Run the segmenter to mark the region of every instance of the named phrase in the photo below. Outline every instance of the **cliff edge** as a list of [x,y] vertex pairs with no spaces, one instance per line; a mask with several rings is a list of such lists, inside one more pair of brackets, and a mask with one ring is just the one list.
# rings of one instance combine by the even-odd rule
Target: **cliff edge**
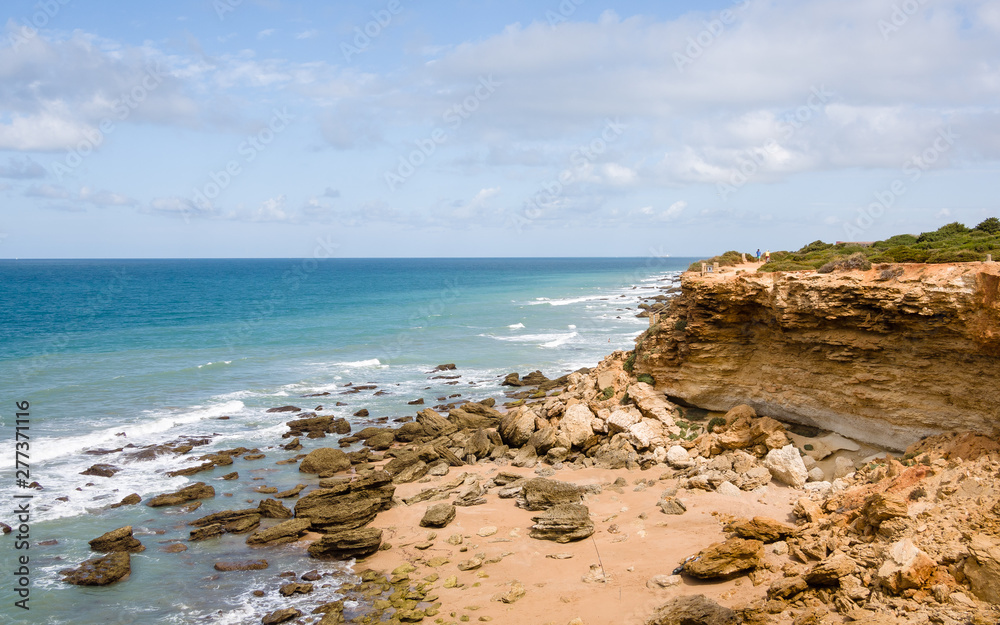
[[900,264],[874,269],[821,274],[814,271],[757,273],[754,266],[735,267],[716,274],[684,273],[681,293],[637,341],[635,372],[652,374],[658,390],[698,407],[722,411],[745,402],[762,414],[831,430],[855,439],[899,450],[925,436],[951,431],[971,430],[995,436],[1000,430],[1000,262],[977,262],[938,265]]

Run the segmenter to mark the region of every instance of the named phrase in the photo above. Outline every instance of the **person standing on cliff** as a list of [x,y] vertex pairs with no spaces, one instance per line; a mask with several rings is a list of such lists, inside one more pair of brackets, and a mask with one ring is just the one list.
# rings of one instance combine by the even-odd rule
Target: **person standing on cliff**
[[770,252],[768,249],[765,253],[765,263],[770,262]]
[[761,256],[761,252],[759,248],[758,248],[756,252],[756,258],[757,262],[760,262]]

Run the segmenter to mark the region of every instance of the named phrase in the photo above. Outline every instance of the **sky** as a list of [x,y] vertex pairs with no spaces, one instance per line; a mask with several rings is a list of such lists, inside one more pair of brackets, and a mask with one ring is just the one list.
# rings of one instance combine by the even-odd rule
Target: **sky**
[[627,256],[705,256],[727,250],[794,249],[814,240],[875,240],[899,233],[928,231],[954,220],[973,225],[1000,212],[1000,3],[995,0],[719,0],[670,2],[590,0],[375,1],[177,0],[168,3],[85,0],[5,1],[0,16],[0,258]]

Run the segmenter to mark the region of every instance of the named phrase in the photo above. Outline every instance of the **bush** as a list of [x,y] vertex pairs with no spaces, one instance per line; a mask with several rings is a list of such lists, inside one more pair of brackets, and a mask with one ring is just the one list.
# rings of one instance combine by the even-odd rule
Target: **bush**
[[976,226],[973,230],[984,232],[990,234],[996,234],[1000,233],[1000,220],[996,217],[990,217],[985,220]]
[[645,373],[637,375],[637,381],[640,382],[646,383],[651,385],[655,385],[655,380],[650,374]]
[[906,246],[897,246],[887,250],[883,255],[889,258],[892,262],[901,263],[909,262],[912,263],[925,263],[930,254],[926,251]]
[[709,422],[707,426],[707,431],[710,433],[714,432],[716,427],[721,426],[726,426],[726,419],[723,417],[713,417]]
[[614,395],[614,388],[610,386],[604,389],[601,396],[601,400],[607,400],[611,399]]
[[928,263],[972,262],[986,260],[984,255],[971,250],[942,250],[930,254],[926,261]]
[[892,267],[890,268],[883,268],[880,272],[878,276],[876,277],[876,281],[887,281],[900,276],[904,273],[903,267]]
[[688,322],[686,318],[676,320],[673,326],[675,331],[683,331],[686,329]]
[[627,372],[631,373],[634,368],[636,357],[636,352],[634,351],[630,351],[627,357],[623,366],[623,369]]

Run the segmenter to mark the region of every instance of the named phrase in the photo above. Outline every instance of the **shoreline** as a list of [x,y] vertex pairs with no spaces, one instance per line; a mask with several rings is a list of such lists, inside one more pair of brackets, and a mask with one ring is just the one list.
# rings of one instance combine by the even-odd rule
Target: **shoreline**
[[[803,577],[811,568],[811,559],[787,540],[763,544],[753,567],[707,580],[674,572],[686,559],[727,540],[726,521],[766,516],[805,534],[845,522],[851,514],[815,514],[829,499],[867,486],[871,473],[883,470],[881,481],[896,480],[905,469],[895,460],[862,463],[850,441],[807,464],[819,471],[790,486],[773,469],[762,483],[738,485],[744,473],[763,466],[765,454],[791,446],[808,459],[809,440],[829,437],[797,434],[792,424],[773,423],[746,407],[726,414],[694,414],[672,404],[624,369],[626,354],[616,351],[592,369],[509,392],[505,411],[495,410],[489,401],[437,405],[447,416],[425,408],[413,417],[364,419],[370,427],[350,432],[354,451],[347,468],[299,474],[306,487],[293,494],[259,491],[263,497],[280,496],[297,518],[305,518],[294,505],[313,493],[341,488],[344,477],[362,481],[413,454],[431,454],[393,472],[391,501],[360,527],[381,530],[376,552],[353,565],[360,582],[343,587],[348,600],[315,606],[326,615],[275,611],[255,616],[267,623],[290,622],[334,624],[342,612],[353,622],[373,622],[382,612],[396,612],[393,622],[531,622],[560,624],[643,623],[666,601],[694,594],[739,613],[748,622],[790,622],[821,605],[828,619],[846,618],[850,609],[816,593],[808,584],[775,613],[771,590],[784,579]],[[510,489],[536,477],[575,485],[593,529],[586,537],[562,544],[529,536],[542,511],[517,507]],[[295,533],[305,561],[293,577],[282,573],[277,582],[292,595],[310,594],[300,576],[317,567],[304,550],[324,535],[314,527]],[[474,505],[457,505],[455,519],[437,530],[419,526],[428,506],[457,499]],[[953,578],[943,602],[966,615],[989,609],[963,593]],[[333,417],[328,424],[288,431],[291,439],[264,451],[299,451],[297,436],[312,438],[312,432],[332,433]],[[450,488],[409,505],[403,501],[444,485]],[[667,514],[662,502],[681,501],[682,514]],[[859,576],[859,584],[879,590],[880,578]],[[266,557],[267,546],[247,549],[247,558]],[[200,458],[226,467],[222,451]],[[247,533],[274,526],[286,519],[264,520]],[[301,451],[277,463],[290,464],[310,457]],[[257,449],[232,454],[253,460]],[[837,467],[838,457],[851,464],[851,472]],[[342,448],[324,443],[308,451]],[[316,418],[292,413],[293,422]],[[510,430],[531,429],[526,439]],[[985,446],[981,459],[998,452]],[[766,436],[750,434],[758,426]],[[222,527],[219,533],[242,533]]]

